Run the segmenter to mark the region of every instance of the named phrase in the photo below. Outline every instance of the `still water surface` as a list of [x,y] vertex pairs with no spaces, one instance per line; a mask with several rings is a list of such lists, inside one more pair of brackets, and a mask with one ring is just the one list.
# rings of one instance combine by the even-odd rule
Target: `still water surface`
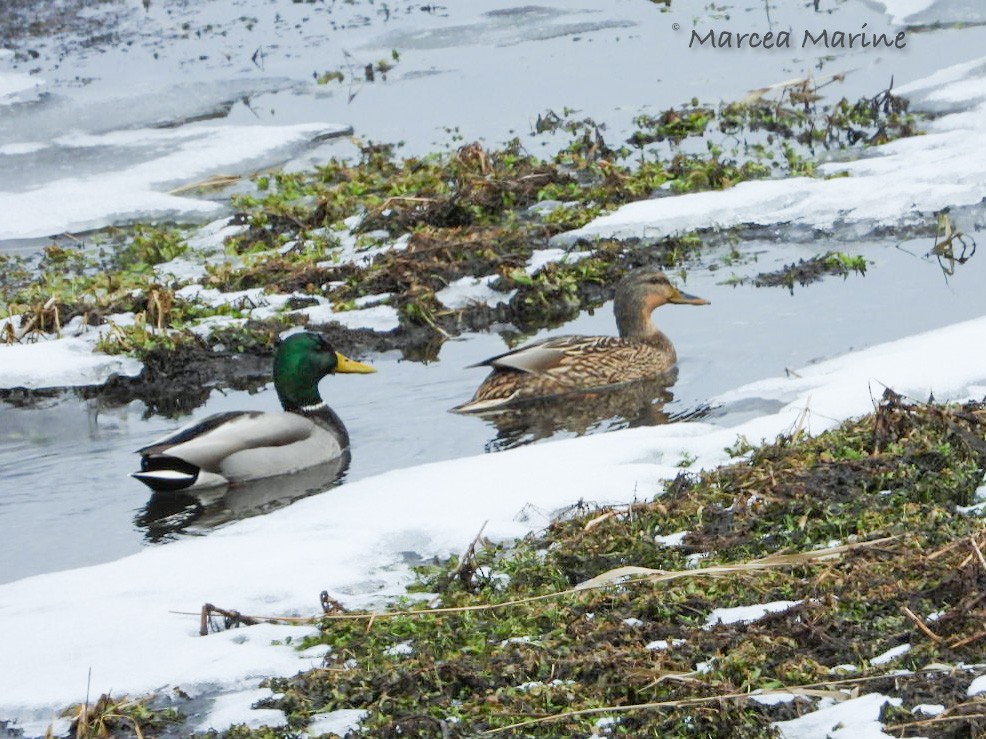
[[[850,351],[982,315],[986,263],[973,259],[947,279],[936,262],[921,257],[932,244],[926,239],[900,243],[876,242],[854,245],[849,253],[862,253],[872,264],[866,276],[830,277],[807,288],[758,288],[723,284],[731,274],[754,274],[832,249],[848,250],[845,244],[779,245],[749,242],[739,246],[746,263],[715,269],[693,268],[687,274],[687,290],[710,300],[711,306],[667,306],[655,312],[655,321],[673,340],[679,352],[679,374],[664,412],[683,416],[707,406],[715,395],[745,383]],[[183,419],[146,418],[141,402],[111,409],[69,395],[30,409],[0,406],[0,583],[39,573],[107,561],[139,550],[170,527],[201,534],[226,518],[237,503],[217,501],[206,512],[177,505],[165,521],[148,522],[149,491],[127,475],[138,463],[134,450],[182,424],[228,409],[276,409],[276,397],[270,384],[256,393],[213,391],[207,403]],[[341,375],[324,379],[321,393],[346,422],[352,436],[353,458],[345,479],[354,480],[396,468],[483,453],[505,445],[492,421],[448,413],[448,409],[468,398],[485,375],[485,369],[464,367],[503,350],[504,342],[495,334],[472,334],[444,343],[437,361],[426,364],[402,361],[396,352],[366,357],[380,370],[374,375]],[[561,327],[536,335],[616,333],[610,303]],[[769,406],[714,410],[706,420],[730,426]],[[626,419],[603,419],[590,433],[628,425]],[[323,494],[346,495],[345,483]],[[158,506],[151,511],[156,517],[165,512]],[[563,430],[551,438],[574,435]],[[270,500],[267,509],[285,502]]]

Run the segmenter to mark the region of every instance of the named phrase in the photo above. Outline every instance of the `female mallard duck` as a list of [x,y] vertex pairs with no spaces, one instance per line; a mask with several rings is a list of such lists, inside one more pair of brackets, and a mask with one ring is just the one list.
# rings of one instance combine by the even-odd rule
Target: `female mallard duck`
[[705,305],[710,301],[681,292],[657,269],[643,268],[632,272],[617,286],[614,307],[619,336],[563,336],[532,343],[491,358],[472,366],[489,366],[493,369],[468,402],[452,409],[457,412],[469,413],[494,411],[512,404],[653,378],[672,368],[678,358],[671,342],[651,321],[652,310],[666,303]]
[[342,420],[322,399],[317,384],[328,373],[375,373],[373,367],[347,358],[334,350],[322,335],[306,332],[291,335],[279,345],[274,358],[274,385],[284,412],[236,411],[216,414],[138,450],[142,457],[140,471],[131,475],[156,491],[191,491],[284,474],[327,463],[348,453],[349,437]]

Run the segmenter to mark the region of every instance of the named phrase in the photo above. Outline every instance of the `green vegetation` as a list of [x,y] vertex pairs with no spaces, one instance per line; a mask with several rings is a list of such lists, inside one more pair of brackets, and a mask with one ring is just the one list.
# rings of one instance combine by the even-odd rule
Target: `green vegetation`
[[[318,85],[326,85],[333,82],[344,83],[347,79],[347,73],[350,85],[359,82],[374,82],[378,74],[385,81],[388,72],[394,69],[400,58],[399,52],[395,48],[391,53],[390,59],[381,59],[373,63],[364,64],[358,71],[354,68],[350,55],[344,51],[347,62],[345,72],[341,67],[336,69],[322,72],[314,72],[313,77]],[[351,101],[356,93],[351,90],[349,94]]]
[[138,739],[148,736],[156,736],[173,724],[180,723],[183,717],[175,710],[171,708],[160,709],[149,706],[149,699],[140,699],[114,698],[108,694],[102,694],[94,705],[80,704],[71,707],[62,714],[72,719],[71,735],[76,739],[103,739],[107,737],[126,736],[134,736]]
[[[816,150],[870,144],[917,133],[905,101],[887,91],[871,99],[822,107],[806,81],[766,101],[766,95],[714,108],[692,101],[688,106],[635,118],[636,131],[624,143],[614,147],[604,138],[605,126],[567,110],[540,115],[533,135],[559,137],[557,154],[546,159],[532,155],[517,138],[494,150],[473,143],[425,156],[399,158],[393,145],[360,144],[356,161],[337,158],[309,172],[270,172],[257,176],[255,193],[234,196],[231,203],[243,232],[226,239],[223,253],[202,255],[189,249],[187,232],[167,226],[138,225],[125,232],[113,230],[86,244],[49,246],[36,262],[0,257],[0,316],[21,316],[18,330],[8,327],[1,339],[16,342],[31,332],[55,333],[75,317],[91,325],[104,324],[113,313],[136,313],[134,326],[116,326],[100,343],[101,350],[141,356],[197,347],[206,353],[229,342],[213,333],[200,337],[189,330],[206,317],[250,318],[249,309],[178,298],[177,292],[190,278],[171,277],[170,261],[188,259],[205,269],[202,286],[227,291],[260,287],[269,292],[296,295],[278,319],[223,327],[241,334],[232,345],[266,349],[275,328],[308,320],[302,315],[285,313],[302,302],[328,301],[337,310],[353,309],[361,297],[388,292],[402,328],[385,340],[414,356],[432,356],[434,342],[468,328],[481,329],[494,322],[511,321],[524,331],[554,325],[612,297],[613,284],[629,267],[647,263],[676,268],[696,256],[703,240],[695,233],[664,238],[655,243],[597,242],[588,258],[563,260],[529,278],[523,267],[554,235],[577,227],[627,202],[660,194],[725,188],[751,178],[812,175]],[[434,294],[459,277],[493,274],[497,289],[517,291],[504,310],[477,305],[447,310]],[[862,271],[862,262],[843,262],[826,254],[823,272]]]
[[755,278],[742,278],[734,275],[727,279],[726,283],[736,285],[751,282],[758,287],[767,287],[782,286],[787,288],[793,293],[795,282],[803,287],[822,279],[825,275],[833,275],[845,277],[854,272],[865,276],[867,265],[865,258],[860,255],[851,256],[843,252],[830,252],[800,260],[796,263],[786,265],[776,271],[760,273]]
[[[750,455],[733,465],[692,476],[683,471],[655,501],[608,509],[578,508],[545,531],[509,545],[479,540],[462,559],[418,568],[417,590],[426,601],[409,598],[376,615],[331,611],[321,620],[321,635],[298,646],[329,645],[324,666],[292,678],[267,681],[278,695],[262,704],[286,711],[290,727],[273,731],[233,729],[227,737],[294,736],[317,714],[345,707],[366,709],[363,731],[373,737],[461,737],[494,734],[536,737],[589,736],[599,718],[609,718],[612,735],[758,737],[773,735],[769,724],[809,711],[811,696],[880,691],[904,698],[905,709],[885,712],[884,720],[906,734],[939,737],[975,735],[986,728],[984,702],[965,691],[982,656],[981,592],[986,580],[983,520],[958,508],[972,503],[986,471],[986,405],[980,402],[950,407],[910,404],[888,391],[876,412],[812,439],[798,433],[754,450],[742,438],[733,453]],[[749,623],[709,625],[713,609],[784,600],[797,602],[792,608]],[[770,707],[744,698],[752,691],[788,690],[802,697]],[[943,703],[943,720],[923,724],[908,709],[919,703]],[[912,648],[887,665],[871,659],[902,643]],[[687,530],[681,547],[660,546],[654,536]]]

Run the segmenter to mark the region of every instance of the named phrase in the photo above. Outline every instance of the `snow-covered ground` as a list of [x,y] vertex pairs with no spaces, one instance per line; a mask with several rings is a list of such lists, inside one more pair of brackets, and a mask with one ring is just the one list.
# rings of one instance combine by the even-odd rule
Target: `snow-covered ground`
[[132,377],[139,375],[143,368],[143,363],[130,357],[109,355],[94,351],[93,346],[103,332],[94,329],[84,337],[65,335],[60,339],[35,343],[4,345],[0,351],[0,386],[8,388],[31,388],[90,386],[94,384],[100,384],[113,375]]
[[[111,690],[117,695],[178,687],[192,695],[220,688],[232,696],[201,724],[221,729],[235,721],[256,721],[249,708],[260,677],[291,674],[318,663],[322,653],[299,653],[284,642],[309,632],[309,627],[262,625],[200,637],[198,611],[207,602],[253,615],[313,615],[319,611],[318,594],[325,589],[349,607],[372,607],[401,592],[410,577],[406,552],[428,557],[460,553],[484,523],[487,537],[513,537],[543,526],[554,512],[579,499],[617,503],[652,498],[678,473],[681,458],[695,459],[693,468],[709,468],[728,461],[724,450],[741,435],[754,442],[803,426],[814,434],[870,409],[885,385],[917,399],[957,400],[986,395],[986,316],[805,367],[788,376],[762,379],[709,401],[727,404],[766,398],[781,407],[728,429],[704,423],[679,423],[567,440],[399,470],[368,478],[264,516],[235,523],[204,537],[179,541],[103,565],[33,577],[0,586],[0,633],[5,634],[0,682],[0,719],[15,719],[30,735],[41,734],[66,704]],[[986,159],[979,145],[986,133],[986,61],[976,60],[898,89],[950,112],[934,122],[928,135],[882,147],[857,162],[830,165],[826,173],[849,172],[846,178],[749,183],[725,192],[667,198],[631,205],[586,226],[582,234],[655,234],[712,224],[796,222],[824,228],[836,222],[907,223],[943,207],[977,204],[986,196]],[[862,697],[777,726],[788,739],[821,736],[881,736],[877,716],[886,696]],[[888,2],[888,9],[902,18],[926,2]],[[46,371],[66,359],[42,351],[35,348]]]
[[[111,314],[102,325],[90,326],[77,317],[55,334],[30,333],[19,316],[0,317],[0,331],[28,337],[17,343],[0,343],[0,389],[22,388],[45,389],[102,385],[114,376],[136,377],[143,370],[143,363],[131,357],[104,354],[96,349],[97,343],[117,326],[133,325],[135,314]],[[175,292],[179,299],[214,306],[231,306],[241,310],[243,317],[209,316],[192,326],[191,331],[204,336],[217,328],[242,324],[251,318],[261,320],[285,310],[292,295],[268,292],[262,288],[225,292],[203,286],[199,281],[205,273],[204,268],[183,256],[156,267],[158,273],[187,284]],[[391,296],[387,294],[362,296],[353,310],[337,310],[327,298],[305,294],[297,296],[316,301],[315,305],[288,311],[306,317],[312,327],[335,322],[352,329],[363,328],[387,333],[399,327],[399,317],[396,308],[384,304]],[[493,304],[510,300],[511,294],[494,291],[488,284],[497,277],[493,275],[484,278],[462,278],[436,294],[448,307],[464,307],[475,300]],[[238,228],[225,227],[228,218],[205,225],[190,241],[201,251],[197,255],[206,261],[228,259],[222,253],[222,238]],[[532,274],[553,262],[573,256],[560,249],[534,251],[526,271]],[[336,258],[339,262],[363,259],[364,253],[355,253],[344,248]],[[408,239],[402,237],[378,247],[374,251],[403,248]],[[352,233],[346,232],[344,238],[352,238]]]
[[[0,225],[0,239],[41,237],[60,232],[80,232],[105,226],[131,213],[140,213],[145,220],[206,218],[224,210],[224,204],[169,190],[227,171],[240,172],[289,158],[317,139],[345,134],[349,128],[330,124],[301,124],[293,126],[238,126],[188,125],[175,129],[152,129],[81,135],[77,133],[42,142],[20,143],[17,152],[0,149],[0,156],[26,152],[23,147],[31,145],[30,155],[71,159],[73,149],[86,150],[86,155],[134,162],[97,175],[67,176],[49,182],[43,187],[0,192],[0,212],[5,213]],[[99,197],[79,197],[84,192],[98,192]]]

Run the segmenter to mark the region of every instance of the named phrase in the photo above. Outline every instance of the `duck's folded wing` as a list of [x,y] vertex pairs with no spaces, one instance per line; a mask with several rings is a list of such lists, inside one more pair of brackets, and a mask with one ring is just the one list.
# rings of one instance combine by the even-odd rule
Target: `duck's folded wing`
[[182,443],[201,436],[232,420],[244,415],[257,415],[257,412],[241,411],[232,411],[215,414],[199,421],[187,425],[135,451],[142,455],[150,455],[163,453],[170,448]]
[[205,470],[215,470],[223,460],[240,451],[264,447],[279,447],[308,439],[316,429],[315,424],[304,416],[292,413],[230,412],[210,417],[198,423],[179,430],[171,435],[138,451],[145,456],[161,454],[180,458]]
[[634,347],[623,338],[609,336],[560,336],[524,346],[510,352],[491,358],[480,364],[498,368],[511,369],[534,374],[540,374],[575,364],[592,366],[596,362],[619,365],[621,355],[629,349],[633,353]]
[[509,369],[535,374],[546,372],[560,365],[571,347],[573,341],[577,341],[579,337],[569,336],[560,336],[525,345],[515,349],[487,359],[473,366],[488,366],[496,368]]

